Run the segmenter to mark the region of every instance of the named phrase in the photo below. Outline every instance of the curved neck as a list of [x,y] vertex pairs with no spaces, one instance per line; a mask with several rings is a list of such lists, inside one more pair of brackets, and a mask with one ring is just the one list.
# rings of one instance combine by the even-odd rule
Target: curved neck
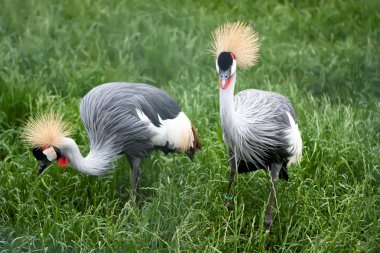
[[84,158],[81,153],[76,143],[73,139],[69,138],[65,138],[63,145],[60,148],[62,154],[68,158],[71,165],[79,171],[85,174],[90,175],[98,176],[107,174],[109,172],[110,168],[111,157],[107,156],[107,154],[103,151],[90,150],[89,154]]

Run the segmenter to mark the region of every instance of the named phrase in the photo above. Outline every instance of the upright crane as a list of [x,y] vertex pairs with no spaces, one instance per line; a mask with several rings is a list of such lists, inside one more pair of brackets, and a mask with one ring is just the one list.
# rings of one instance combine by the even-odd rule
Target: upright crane
[[[192,158],[196,150],[200,148],[196,130],[188,118],[181,110],[175,101],[165,92],[155,87],[146,84],[126,83],[105,83],[94,88],[82,99],[80,107],[80,116],[90,138],[90,151],[87,156],[83,157],[75,141],[68,137],[70,133],[68,126],[58,114],[51,113],[30,118],[24,130],[24,137],[26,141],[33,149],[33,154],[40,163],[38,174],[42,173],[53,161],[57,161],[59,166],[71,165],[79,171],[86,174],[98,176],[107,174],[112,171],[112,164],[120,155],[125,154],[131,166],[132,172],[131,187],[138,201],[140,197],[139,182],[139,165],[141,160],[150,155],[154,149],[160,149],[166,153],[173,152],[185,152]],[[130,199],[134,204],[134,198]]]
[[231,188],[235,174],[255,171],[259,169],[270,169],[272,184],[270,190],[270,195],[264,223],[266,230],[270,228],[273,218],[273,203],[275,196],[275,183],[279,178],[288,179],[287,169],[290,164],[300,160],[302,155],[302,141],[298,126],[297,116],[294,108],[288,98],[276,93],[252,89],[245,90],[234,95],[237,72],[237,67],[246,68],[253,66],[258,61],[259,46],[258,35],[248,23],[238,21],[234,23],[228,23],[219,27],[214,31],[212,44],[216,59],[216,69],[219,75],[220,87],[220,107],[221,123],[223,131],[223,138],[229,151],[231,169],[226,198],[227,206],[232,197]]

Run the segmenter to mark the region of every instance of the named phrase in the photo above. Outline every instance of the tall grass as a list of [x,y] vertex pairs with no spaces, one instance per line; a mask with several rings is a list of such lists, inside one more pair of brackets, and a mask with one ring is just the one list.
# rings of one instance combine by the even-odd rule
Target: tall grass
[[[380,90],[380,19],[377,1],[325,1],[319,2],[267,1],[263,3],[248,1],[231,2],[177,1],[79,1],[67,0],[54,3],[46,0],[19,1],[3,0],[0,9],[0,251],[5,252],[37,251],[58,252],[78,251],[181,252],[380,252],[380,246],[380,113]],[[174,97],[197,127],[203,147],[192,163],[185,156],[156,153],[143,163],[142,180],[143,206],[140,210],[126,204],[130,195],[129,168],[124,157],[119,160],[112,175],[98,178],[83,175],[70,168],[50,167],[43,176],[37,177],[37,163],[21,141],[21,130],[27,117],[36,112],[52,110],[61,112],[74,129],[74,136],[84,153],[88,151],[88,138],[81,123],[78,109],[81,98],[94,86],[109,81],[145,82],[161,87]],[[262,225],[269,192],[269,178],[263,171],[238,176],[234,189],[234,209],[229,212],[222,206],[229,171],[226,150],[222,140],[218,109],[218,88],[213,57],[208,53],[211,31],[221,23],[241,19],[252,23],[261,36],[261,60],[256,68],[239,73],[237,89],[256,88],[279,92],[289,97],[297,109],[304,143],[304,155],[301,164],[290,168],[290,181],[278,183],[274,222],[270,233],[266,233]]]

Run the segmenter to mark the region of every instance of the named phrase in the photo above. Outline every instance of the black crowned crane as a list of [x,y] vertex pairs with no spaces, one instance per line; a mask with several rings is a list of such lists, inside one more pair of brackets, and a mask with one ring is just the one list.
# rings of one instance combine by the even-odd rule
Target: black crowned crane
[[[52,113],[31,118],[26,125],[24,132],[24,137],[27,143],[32,147],[35,158],[41,162],[38,171],[39,175],[56,159],[59,166],[71,165],[79,171],[89,175],[100,176],[112,172],[112,164],[120,155],[125,154],[131,166],[132,172],[131,184],[132,190],[138,201],[140,196],[139,185],[139,165],[141,160],[151,154],[154,149],[160,149],[166,153],[173,152],[186,152],[191,158],[199,147],[196,130],[188,118],[180,109],[176,102],[165,92],[155,87],[146,84],[124,83],[106,83],[92,89],[82,100],[80,106],[80,116],[90,138],[90,151],[87,156],[83,157],[75,141],[68,137],[70,133],[68,126],[59,115]],[[135,197],[130,197],[133,204]]]
[[216,69],[219,75],[220,89],[220,107],[221,123],[223,131],[223,138],[229,150],[231,171],[226,198],[226,205],[232,199],[231,188],[235,174],[255,171],[259,169],[269,169],[272,181],[267,211],[264,222],[265,228],[269,229],[272,223],[273,209],[273,203],[275,196],[275,183],[279,178],[288,179],[287,169],[290,164],[300,160],[302,153],[302,139],[298,128],[296,112],[290,101],[285,97],[276,93],[252,89],[241,91],[234,96],[234,91],[237,73],[237,67],[246,68],[253,66],[257,62],[259,49],[258,35],[249,24],[242,22],[236,22],[226,24],[216,29],[213,35],[213,48],[216,58]]

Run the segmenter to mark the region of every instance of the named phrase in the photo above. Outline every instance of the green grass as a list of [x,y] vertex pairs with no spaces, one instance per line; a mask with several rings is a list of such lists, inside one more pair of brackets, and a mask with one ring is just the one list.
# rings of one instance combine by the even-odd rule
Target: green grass
[[[46,251],[51,252],[92,251],[117,252],[380,252],[380,32],[379,1],[305,1],[301,4],[294,1],[266,1],[260,4],[249,1],[161,1],[73,1],[2,0],[0,11],[0,252]],[[37,163],[21,140],[21,130],[27,117],[36,112],[53,110],[61,112],[75,130],[73,135],[84,152],[88,152],[88,138],[81,123],[78,109],[81,98],[94,86],[109,81],[147,82],[163,88],[176,99],[197,127],[203,147],[192,164],[184,155],[166,156],[157,152],[143,163],[142,181],[143,209],[132,208],[126,204],[130,195],[129,168],[124,157],[120,159],[112,175],[99,178],[82,175],[71,168],[50,167],[43,176],[37,177]],[[235,199],[233,211],[229,212],[223,207],[223,196],[226,190],[229,171],[226,149],[222,140],[218,109],[218,86],[213,57],[208,53],[211,31],[220,24],[239,19],[245,20],[253,24],[261,36],[261,56],[259,64],[251,70],[239,72],[237,89],[256,88],[279,92],[289,97],[297,109],[304,143],[304,156],[301,164],[290,168],[290,181],[278,183],[274,222],[270,234],[263,231],[263,219],[269,192],[269,177],[263,171],[239,176],[234,187]]]

